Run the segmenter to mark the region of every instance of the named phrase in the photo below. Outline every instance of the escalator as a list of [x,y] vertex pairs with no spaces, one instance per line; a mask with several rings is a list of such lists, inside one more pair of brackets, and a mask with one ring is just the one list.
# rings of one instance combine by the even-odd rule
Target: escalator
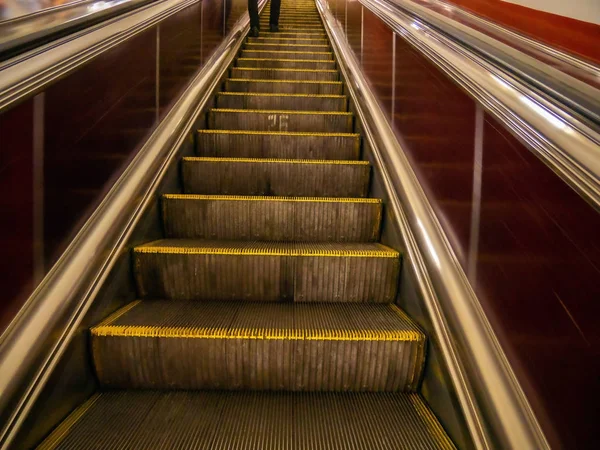
[[[384,210],[381,199],[369,197],[372,166],[361,158],[361,141],[320,16],[313,2],[283,0],[279,33],[261,32],[259,38],[248,38],[207,115],[206,126],[196,134],[196,155],[180,160],[182,192],[165,193],[160,200],[165,238],[135,247],[131,256],[139,299],[121,308],[91,328],[89,349],[101,390],[73,412],[38,447],[44,449],[205,448],[450,449],[454,446],[419,392],[427,350],[427,338],[418,325],[395,304],[402,265],[400,252],[379,243]],[[261,14],[261,30],[268,29],[269,5]]]

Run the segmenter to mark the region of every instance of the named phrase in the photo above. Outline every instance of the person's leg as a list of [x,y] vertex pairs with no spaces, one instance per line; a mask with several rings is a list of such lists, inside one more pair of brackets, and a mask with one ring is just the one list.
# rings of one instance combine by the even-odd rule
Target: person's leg
[[250,27],[259,27],[258,1],[259,0],[248,0],[248,8],[250,19]]
[[258,0],[248,0],[248,10],[250,18],[250,35],[254,37],[258,37],[258,32],[260,28],[260,21],[258,13]]
[[270,20],[270,24],[271,28],[275,28],[276,29],[271,31],[277,31],[279,19],[280,11],[281,0],[271,0]]

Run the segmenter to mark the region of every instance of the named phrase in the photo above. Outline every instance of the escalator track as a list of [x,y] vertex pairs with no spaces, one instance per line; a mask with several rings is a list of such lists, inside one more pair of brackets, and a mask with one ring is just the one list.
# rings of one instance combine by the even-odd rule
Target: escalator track
[[[379,243],[383,209],[382,200],[368,197],[371,172],[369,162],[360,160],[360,139],[321,19],[313,2],[282,0],[280,33],[261,32],[259,38],[248,38],[207,116],[206,128],[197,132],[196,156],[181,160],[182,192],[163,195],[161,202],[165,238],[136,247],[132,253],[138,300],[118,310],[90,330],[92,360],[102,390],[78,408],[48,436],[39,449],[205,448],[210,449],[450,449],[455,448],[419,393],[428,340],[417,324],[395,305],[401,266],[400,252]],[[268,29],[269,5],[261,15],[261,29]]]

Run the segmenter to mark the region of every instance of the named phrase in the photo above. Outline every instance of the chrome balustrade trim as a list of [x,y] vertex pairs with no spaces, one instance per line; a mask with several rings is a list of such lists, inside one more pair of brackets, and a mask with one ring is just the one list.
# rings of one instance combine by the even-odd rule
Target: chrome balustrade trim
[[[90,26],[99,22],[156,1],[157,0],[123,0],[104,2],[97,0],[82,0],[48,8],[0,22],[0,57],[4,59],[5,54],[17,53],[19,48],[25,48],[43,40],[51,39],[66,33]],[[94,9],[94,5],[100,6]]]
[[[386,4],[421,21],[425,24],[433,27],[502,68],[516,74],[552,100],[561,102],[576,113],[596,124],[600,121],[600,94],[598,90],[600,79],[600,67],[557,50],[470,14],[457,7],[452,7],[439,0],[430,0],[426,6],[410,0],[381,0],[381,4]],[[443,8],[470,23],[464,24],[432,9],[432,8]],[[473,27],[487,29],[495,35],[491,36]],[[499,38],[514,42],[517,46],[502,42]],[[532,56],[537,54],[542,60]]]
[[34,94],[49,84],[82,66],[94,58],[182,10],[203,0],[165,0],[136,10],[63,39],[44,46],[0,64],[0,112]]
[[496,66],[428,25],[401,11],[395,5],[383,0],[358,0],[420,52],[426,56],[470,94],[507,127],[509,131],[528,144],[529,148],[549,167],[596,209],[600,211],[600,133],[552,102],[543,97],[516,77]]
[[461,406],[474,447],[478,449],[503,449],[510,448],[528,450],[550,449],[549,445],[482,308],[403,150],[362,73],[361,68],[324,0],[316,0],[344,77],[362,123],[364,136],[370,143],[388,195],[391,220],[395,220],[403,236],[407,256],[432,323]]
[[[82,320],[118,257],[128,250],[127,242],[143,213],[156,199],[155,193],[169,166],[177,157],[179,147],[193,130],[195,121],[212,96],[239,50],[249,26],[248,16],[244,15],[200,71],[165,118],[159,125],[54,266],[42,281],[0,339],[0,449],[8,448],[73,336],[77,332]],[[264,8],[266,0],[259,2],[259,9]]]

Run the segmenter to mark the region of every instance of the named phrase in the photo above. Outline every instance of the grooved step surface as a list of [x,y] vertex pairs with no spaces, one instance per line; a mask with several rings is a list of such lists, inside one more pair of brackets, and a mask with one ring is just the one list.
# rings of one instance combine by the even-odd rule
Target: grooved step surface
[[217,95],[217,107],[227,109],[260,109],[283,110],[309,110],[332,111],[347,111],[347,99],[345,96],[323,95],[295,94],[275,94],[243,93],[228,93],[224,92]]
[[208,117],[209,128],[227,130],[248,130],[306,132],[330,132],[349,133],[353,131],[353,116],[351,112],[295,111],[276,110],[210,109]]
[[185,192],[192,194],[208,194],[217,193],[235,195],[315,196],[342,197],[366,197],[369,188],[370,166],[367,161],[303,160],[246,158],[207,158],[183,158],[182,171]]
[[294,391],[367,391],[380,392],[413,391],[420,378],[424,359],[425,336],[406,315],[394,305],[354,304],[333,305],[321,304],[292,304],[200,302],[158,301],[134,301],[91,330],[93,355],[98,378],[103,386],[114,388],[217,389],[281,390]]
[[358,134],[344,133],[277,132],[264,132],[233,130],[199,130],[197,138],[197,150],[199,156],[229,157],[272,158],[303,159],[330,159],[349,160],[358,159],[360,154],[360,138]]
[[252,43],[259,43],[292,44],[313,44],[326,45],[329,43],[325,37],[320,38],[297,36],[295,37],[268,37],[248,38],[247,42]]
[[454,447],[420,395],[403,393],[281,393],[277,392],[157,391],[114,391],[96,395],[70,416],[41,446],[40,450],[61,449],[86,449],[95,448],[108,450],[141,449],[272,450],[364,450],[368,449],[389,450],[454,450]]
[[[243,58],[271,58],[294,59],[303,59],[326,60],[333,60],[333,53],[330,51],[300,51],[291,49],[285,50],[275,51],[271,49],[253,50],[243,49],[240,55]],[[294,33],[297,34],[304,34],[302,33]]]
[[280,58],[282,59],[266,58],[238,58],[236,62],[238,67],[252,67],[275,68],[309,69],[328,70],[335,69],[335,61],[320,60],[314,59],[308,59],[304,60],[300,59],[288,59]]
[[231,78],[237,78],[267,80],[265,79],[286,80],[317,81],[339,81],[339,75],[336,70],[293,69],[289,68],[284,69],[264,68],[251,68],[235,67],[231,69]]
[[226,79],[225,86],[227,91],[234,92],[274,93],[297,94],[341,95],[343,92],[343,84],[338,81],[315,81],[283,80],[266,80],[250,79],[246,78],[242,79],[230,79]]
[[314,243],[218,241],[186,240],[159,240],[134,249],[134,271],[140,297],[163,298],[185,300],[232,300],[273,301],[292,300],[298,302],[359,302],[388,303],[393,301],[396,295],[400,263],[400,256],[398,252],[380,244],[370,243]]
[[332,198],[320,197],[286,197],[164,194],[162,198],[163,221],[166,238],[242,240],[277,241],[338,242],[376,242],[379,238],[381,215],[381,201],[377,199]]

